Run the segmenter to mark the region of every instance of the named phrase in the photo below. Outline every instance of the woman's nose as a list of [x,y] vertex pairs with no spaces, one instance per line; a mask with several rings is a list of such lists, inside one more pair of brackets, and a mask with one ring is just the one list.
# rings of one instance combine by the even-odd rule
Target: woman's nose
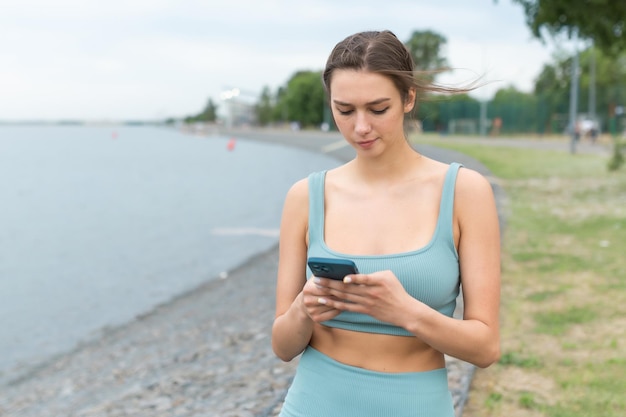
[[371,125],[369,120],[367,116],[368,115],[363,112],[357,112],[356,116],[355,127],[355,132],[361,135],[368,133],[371,129]]

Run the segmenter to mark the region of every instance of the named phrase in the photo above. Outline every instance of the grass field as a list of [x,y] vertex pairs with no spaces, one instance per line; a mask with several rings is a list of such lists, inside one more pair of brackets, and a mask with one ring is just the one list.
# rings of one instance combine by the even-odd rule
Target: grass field
[[612,173],[607,168],[608,157],[474,144],[465,140],[457,141],[417,138],[416,142],[450,148],[474,157],[489,168],[506,193],[506,222],[502,250],[502,302],[501,309],[502,357],[498,363],[475,374],[464,417],[486,417],[490,416],[523,417],[539,416],[562,417],[586,416],[595,417],[626,417],[626,167]]

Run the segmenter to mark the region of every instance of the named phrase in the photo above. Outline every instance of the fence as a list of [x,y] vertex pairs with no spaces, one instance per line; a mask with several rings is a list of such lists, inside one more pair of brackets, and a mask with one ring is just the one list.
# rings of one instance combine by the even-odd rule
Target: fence
[[[484,123],[488,134],[511,134],[518,133],[551,134],[565,132],[568,124],[568,113],[567,109],[552,106],[544,100],[536,98],[529,102],[504,102],[491,101],[483,104],[486,108]],[[417,115],[425,132],[438,132],[444,134],[480,134],[481,122],[481,102],[471,99],[465,100],[441,100],[422,103]]]

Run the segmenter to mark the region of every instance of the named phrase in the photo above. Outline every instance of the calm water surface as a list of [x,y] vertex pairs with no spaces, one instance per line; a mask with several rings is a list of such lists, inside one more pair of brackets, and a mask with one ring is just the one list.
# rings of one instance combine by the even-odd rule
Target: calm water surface
[[275,245],[284,195],[292,183],[311,172],[336,166],[338,161],[322,155],[279,146],[239,140],[232,151],[228,151],[228,138],[188,136],[172,130],[143,127],[4,127],[0,128],[0,382],[8,380],[55,354],[70,350],[78,343],[98,336],[104,327],[120,325],[181,293],[189,290],[239,265],[250,257]]

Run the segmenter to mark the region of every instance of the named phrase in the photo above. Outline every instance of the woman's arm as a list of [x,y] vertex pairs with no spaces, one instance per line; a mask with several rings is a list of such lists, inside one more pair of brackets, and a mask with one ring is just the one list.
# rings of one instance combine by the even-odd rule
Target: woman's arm
[[458,249],[464,305],[463,320],[450,318],[420,303],[407,304],[411,311],[405,316],[412,318],[403,326],[434,348],[446,354],[474,364],[480,367],[487,367],[499,359],[500,353],[499,318],[500,292],[500,236],[498,216],[494,196],[489,182],[477,172],[462,168],[458,175],[455,193],[455,223],[458,227]]
[[279,245],[279,260],[276,293],[276,315],[272,330],[272,346],[275,353],[282,360],[289,361],[302,352],[309,343],[313,329],[313,322],[308,315],[304,306],[302,290],[306,282],[305,270],[307,249],[306,244],[306,236],[308,224],[308,188],[306,180],[301,180],[292,187],[286,195],[281,222]]

